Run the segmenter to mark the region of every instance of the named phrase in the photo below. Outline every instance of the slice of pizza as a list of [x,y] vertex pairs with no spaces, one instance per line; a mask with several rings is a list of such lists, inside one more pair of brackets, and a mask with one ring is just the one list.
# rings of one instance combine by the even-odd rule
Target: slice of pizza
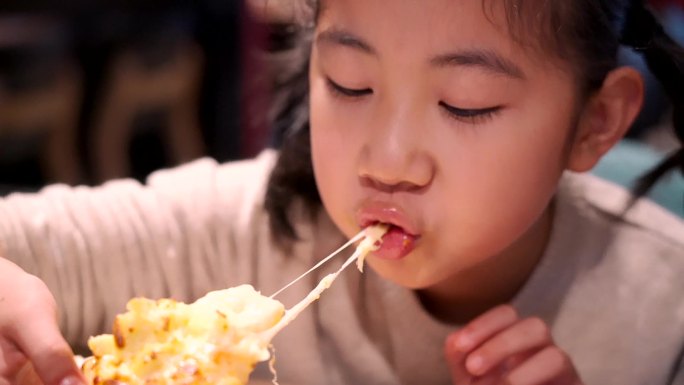
[[132,299],[127,306],[127,312],[116,316],[113,333],[94,337],[87,342],[94,356],[85,360],[82,368],[87,379],[92,385],[122,383],[130,385],[162,385],[179,384],[234,385],[245,384],[256,363],[269,359],[269,342],[260,335],[278,323],[285,313],[285,309],[280,302],[261,295],[248,284],[232,288],[211,292],[190,305],[168,299],[152,300],[141,298]]
[[386,226],[375,226],[367,229],[355,239],[363,239],[354,253],[337,272],[328,275],[300,302],[288,310],[277,300],[262,295],[251,286],[247,285],[211,292],[191,304],[187,304],[169,299],[154,300],[139,298],[131,299],[127,305],[127,312],[116,316],[113,333],[93,337],[87,342],[93,354],[82,363],[82,371],[91,385],[242,385],[247,383],[249,376],[258,362],[265,361],[271,357],[269,349],[272,338],[321,295],[341,272],[352,262],[363,259],[373,249],[386,231]]

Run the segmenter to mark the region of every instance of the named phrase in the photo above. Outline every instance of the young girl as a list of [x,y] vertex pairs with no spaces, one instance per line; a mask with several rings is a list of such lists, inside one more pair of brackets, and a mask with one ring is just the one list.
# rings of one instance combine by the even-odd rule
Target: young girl
[[[326,0],[307,4],[311,16],[288,58],[290,65],[279,73],[287,92],[279,122],[288,126],[281,152],[266,151],[256,159],[220,166],[206,159],[152,176],[145,187],[130,181],[113,182],[97,189],[51,187],[36,196],[15,195],[0,203],[0,317],[0,384],[26,383],[33,367],[45,385],[73,385],[82,382],[65,339],[76,345],[102,330],[130,297],[140,295],[191,300],[210,290],[249,282],[268,296],[365,226],[381,221],[393,225],[363,275],[351,269],[311,308],[276,338],[278,376],[283,384],[684,384],[681,356],[684,346],[684,225],[648,201],[639,201],[624,213],[631,195],[612,185],[584,174],[622,137],[641,108],[642,80],[632,68],[615,68],[615,54],[620,42],[641,51],[673,100],[677,137],[684,137],[684,56],[640,1],[614,0],[539,1],[428,1]],[[304,296],[325,271],[278,297],[287,305]],[[639,192],[684,159],[680,150],[640,185]],[[258,369],[254,378],[269,376]]]

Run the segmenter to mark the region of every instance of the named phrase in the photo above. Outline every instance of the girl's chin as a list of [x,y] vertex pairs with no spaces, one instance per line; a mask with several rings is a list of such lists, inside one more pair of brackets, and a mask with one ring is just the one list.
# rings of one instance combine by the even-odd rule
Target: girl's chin
[[404,259],[394,260],[382,259],[374,255],[369,256],[367,260],[368,266],[378,275],[383,279],[411,290],[420,290],[428,288],[432,286],[439,281],[439,277],[428,274],[419,275],[411,265],[406,263],[409,259],[413,258],[413,252]]

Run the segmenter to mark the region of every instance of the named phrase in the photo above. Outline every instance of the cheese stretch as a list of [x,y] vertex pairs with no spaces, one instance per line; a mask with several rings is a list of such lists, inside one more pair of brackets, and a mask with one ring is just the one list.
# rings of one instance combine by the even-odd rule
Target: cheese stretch
[[94,385],[114,385],[112,381],[133,385],[166,385],[174,384],[215,385],[246,385],[249,375],[257,362],[267,360],[270,356],[268,349],[270,341],[263,339],[260,334],[274,326],[284,316],[285,310],[280,302],[261,295],[248,284],[232,288],[211,292],[190,305],[168,299],[152,300],[141,298],[132,299],[127,306],[127,312],[116,317],[113,334],[109,334],[93,337],[87,342],[94,356],[85,360],[82,368],[87,380]]
[[169,299],[152,300],[143,298],[134,298],[127,303],[127,312],[116,316],[112,333],[89,338],[88,344],[93,354],[83,362],[82,369],[87,380],[92,385],[245,385],[257,362],[266,361],[271,357],[269,350],[272,338],[321,295],[348,265],[355,261],[363,261],[363,257],[374,248],[386,230],[386,226],[375,226],[365,230],[365,237],[354,253],[337,272],[327,275],[304,299],[287,311],[280,301],[262,295],[250,285],[243,285],[223,290],[210,292],[190,305]]

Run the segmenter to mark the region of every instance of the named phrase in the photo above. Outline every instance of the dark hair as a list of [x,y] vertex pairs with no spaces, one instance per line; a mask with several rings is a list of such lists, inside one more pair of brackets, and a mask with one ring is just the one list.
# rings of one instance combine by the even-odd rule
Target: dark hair
[[265,200],[265,207],[268,213],[271,232],[277,242],[285,246],[287,242],[298,239],[290,218],[290,209],[297,200],[301,200],[306,210],[313,216],[321,206],[321,201],[316,184],[312,166],[309,132],[309,83],[308,78],[310,47],[312,33],[310,29],[291,26],[282,27],[277,30],[284,34],[281,50],[272,55],[274,90],[271,115],[274,143],[280,149],[278,159],[269,179]]
[[[600,88],[607,74],[617,66],[617,53],[620,45],[630,47],[643,55],[649,68],[662,85],[673,106],[673,124],[677,138],[684,143],[684,50],[667,35],[652,13],[641,0],[504,0],[508,27],[518,43],[529,49],[540,49],[570,63],[579,82],[581,95],[585,97]],[[281,146],[280,155],[270,178],[265,203],[269,215],[272,232],[277,240],[293,240],[298,237],[289,217],[290,208],[294,202],[301,199],[312,215],[322,206],[315,182],[310,151],[308,109],[308,66],[313,22],[303,26],[286,28],[287,42],[285,49],[276,54],[275,99],[272,119],[276,140]],[[664,161],[637,181],[633,191],[634,200],[647,193],[660,178],[677,167],[684,173],[684,148],[666,157]],[[320,13],[318,0],[300,0],[305,2],[314,18]],[[487,11],[487,1],[483,1],[483,10]],[[532,35],[537,39],[524,39]]]
[[[651,12],[647,9],[641,1],[633,1],[626,14],[625,22],[621,36],[621,42],[637,51],[641,52],[650,70],[659,81],[672,104],[673,110],[673,126],[675,134],[680,142],[684,142],[684,49],[670,38]],[[657,181],[672,170],[677,168],[684,173],[684,148],[680,148],[665,159],[651,171],[638,180],[633,192],[635,199],[646,194]]]

